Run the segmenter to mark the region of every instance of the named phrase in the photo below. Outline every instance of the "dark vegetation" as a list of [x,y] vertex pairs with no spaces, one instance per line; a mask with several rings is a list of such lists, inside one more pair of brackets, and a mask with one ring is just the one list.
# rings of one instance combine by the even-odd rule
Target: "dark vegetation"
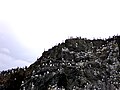
[[0,74],[0,90],[120,90],[120,36],[115,36],[113,37],[108,39],[102,40],[104,39],[97,39],[91,40],[83,38],[73,38],[65,40],[65,43],[58,44],[47,51],[44,51],[42,55],[36,62],[32,64],[28,67],[22,68],[13,69],[6,71],[2,71]]

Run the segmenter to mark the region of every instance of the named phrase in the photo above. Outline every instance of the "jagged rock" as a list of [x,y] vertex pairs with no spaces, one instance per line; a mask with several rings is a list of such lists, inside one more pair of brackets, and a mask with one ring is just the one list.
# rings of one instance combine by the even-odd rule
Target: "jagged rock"
[[35,63],[31,64],[28,68],[24,69],[13,70],[11,73],[7,74],[9,73],[5,71],[0,74],[1,81],[0,82],[0,90],[120,90],[120,50],[120,36],[113,36],[115,37],[104,40],[100,39],[93,40],[78,38],[73,38],[65,40],[65,43],[58,44],[58,45],[53,47],[47,51],[44,51],[42,55]]

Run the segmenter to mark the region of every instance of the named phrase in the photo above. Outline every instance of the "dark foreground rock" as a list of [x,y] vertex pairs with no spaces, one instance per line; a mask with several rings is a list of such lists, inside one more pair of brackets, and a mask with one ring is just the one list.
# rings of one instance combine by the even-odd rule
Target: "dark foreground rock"
[[0,82],[0,90],[120,90],[120,53],[120,37],[118,36],[113,36],[115,37],[104,40],[100,39],[95,40],[91,40],[79,38],[74,38],[65,40],[65,43],[57,44],[59,45],[55,46],[47,51],[44,51],[41,57],[34,63],[28,67],[24,68],[7,71],[1,72],[0,77],[1,81]]

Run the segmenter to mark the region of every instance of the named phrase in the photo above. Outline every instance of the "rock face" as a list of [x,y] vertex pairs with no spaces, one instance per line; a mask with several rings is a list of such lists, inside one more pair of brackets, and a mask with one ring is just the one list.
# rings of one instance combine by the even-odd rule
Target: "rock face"
[[[120,90],[120,49],[120,36],[113,36],[115,37],[104,40],[100,39],[95,40],[91,40],[79,38],[74,38],[65,40],[65,43],[58,44],[58,45],[53,47],[47,51],[44,51],[41,57],[34,63],[27,68],[25,69],[20,69],[15,72],[7,74],[2,72],[0,76],[2,82],[0,82],[0,90]],[[6,79],[4,81],[3,77],[4,78]]]

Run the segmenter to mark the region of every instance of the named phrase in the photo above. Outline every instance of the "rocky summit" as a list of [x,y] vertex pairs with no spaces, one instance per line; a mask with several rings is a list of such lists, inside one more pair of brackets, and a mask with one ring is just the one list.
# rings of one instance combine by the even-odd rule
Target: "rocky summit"
[[0,74],[0,90],[120,90],[120,36],[113,36],[112,38],[104,39],[94,39],[92,40],[84,38],[79,38],[81,37],[66,39],[65,42],[59,44],[53,47],[47,51],[44,51],[41,57],[37,59],[37,61],[29,66],[29,67],[13,69],[6,71],[2,71]]

